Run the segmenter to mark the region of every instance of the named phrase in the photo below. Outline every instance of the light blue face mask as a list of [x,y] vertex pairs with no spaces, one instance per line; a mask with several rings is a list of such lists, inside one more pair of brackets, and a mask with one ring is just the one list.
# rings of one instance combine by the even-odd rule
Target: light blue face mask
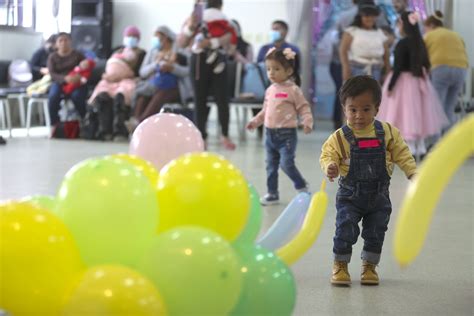
[[135,37],[126,36],[123,40],[123,44],[125,47],[132,48],[137,47],[138,43],[138,39]]
[[161,43],[159,37],[155,37],[157,36],[153,37],[151,42],[152,46],[152,48],[155,48],[159,50],[161,47]]
[[272,30],[269,32],[270,40],[273,43],[277,41],[281,40],[282,36],[280,32],[276,30]]

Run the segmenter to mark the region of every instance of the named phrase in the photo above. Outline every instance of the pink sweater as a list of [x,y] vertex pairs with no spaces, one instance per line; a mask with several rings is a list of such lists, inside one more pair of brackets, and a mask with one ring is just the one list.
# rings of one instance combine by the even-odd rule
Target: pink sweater
[[266,90],[264,102],[262,110],[251,120],[258,125],[264,124],[266,128],[296,128],[298,123],[297,119],[298,115],[301,117],[303,125],[313,127],[313,119],[311,109],[300,88],[293,82],[288,80],[282,83],[274,83]]

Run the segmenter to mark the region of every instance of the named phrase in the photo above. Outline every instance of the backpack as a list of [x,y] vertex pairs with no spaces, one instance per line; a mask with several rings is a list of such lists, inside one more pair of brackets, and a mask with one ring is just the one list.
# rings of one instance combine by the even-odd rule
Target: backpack
[[265,95],[265,91],[268,87],[270,85],[268,79],[266,78],[266,74],[265,67],[264,63],[250,63],[246,65],[245,70],[245,74],[243,80],[241,92],[244,93],[250,93],[254,95],[255,99],[263,100]]
[[52,133],[52,138],[67,139],[74,139],[79,137],[80,131],[80,124],[78,120],[76,120],[72,121],[60,122],[56,124]]

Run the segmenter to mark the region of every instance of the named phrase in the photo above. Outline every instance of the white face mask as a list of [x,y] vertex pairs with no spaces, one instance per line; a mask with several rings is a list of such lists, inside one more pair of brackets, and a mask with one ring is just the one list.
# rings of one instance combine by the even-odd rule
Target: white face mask
[[127,36],[123,38],[123,44],[124,46],[129,48],[133,48],[138,46],[138,38],[129,36]]

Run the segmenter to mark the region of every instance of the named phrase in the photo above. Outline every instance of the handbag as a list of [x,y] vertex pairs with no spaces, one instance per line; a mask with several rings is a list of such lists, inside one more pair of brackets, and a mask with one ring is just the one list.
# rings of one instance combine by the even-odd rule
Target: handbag
[[66,121],[57,123],[54,128],[52,134],[52,138],[65,139],[72,139],[79,138],[80,132],[80,122],[77,120],[74,120],[70,121]]

